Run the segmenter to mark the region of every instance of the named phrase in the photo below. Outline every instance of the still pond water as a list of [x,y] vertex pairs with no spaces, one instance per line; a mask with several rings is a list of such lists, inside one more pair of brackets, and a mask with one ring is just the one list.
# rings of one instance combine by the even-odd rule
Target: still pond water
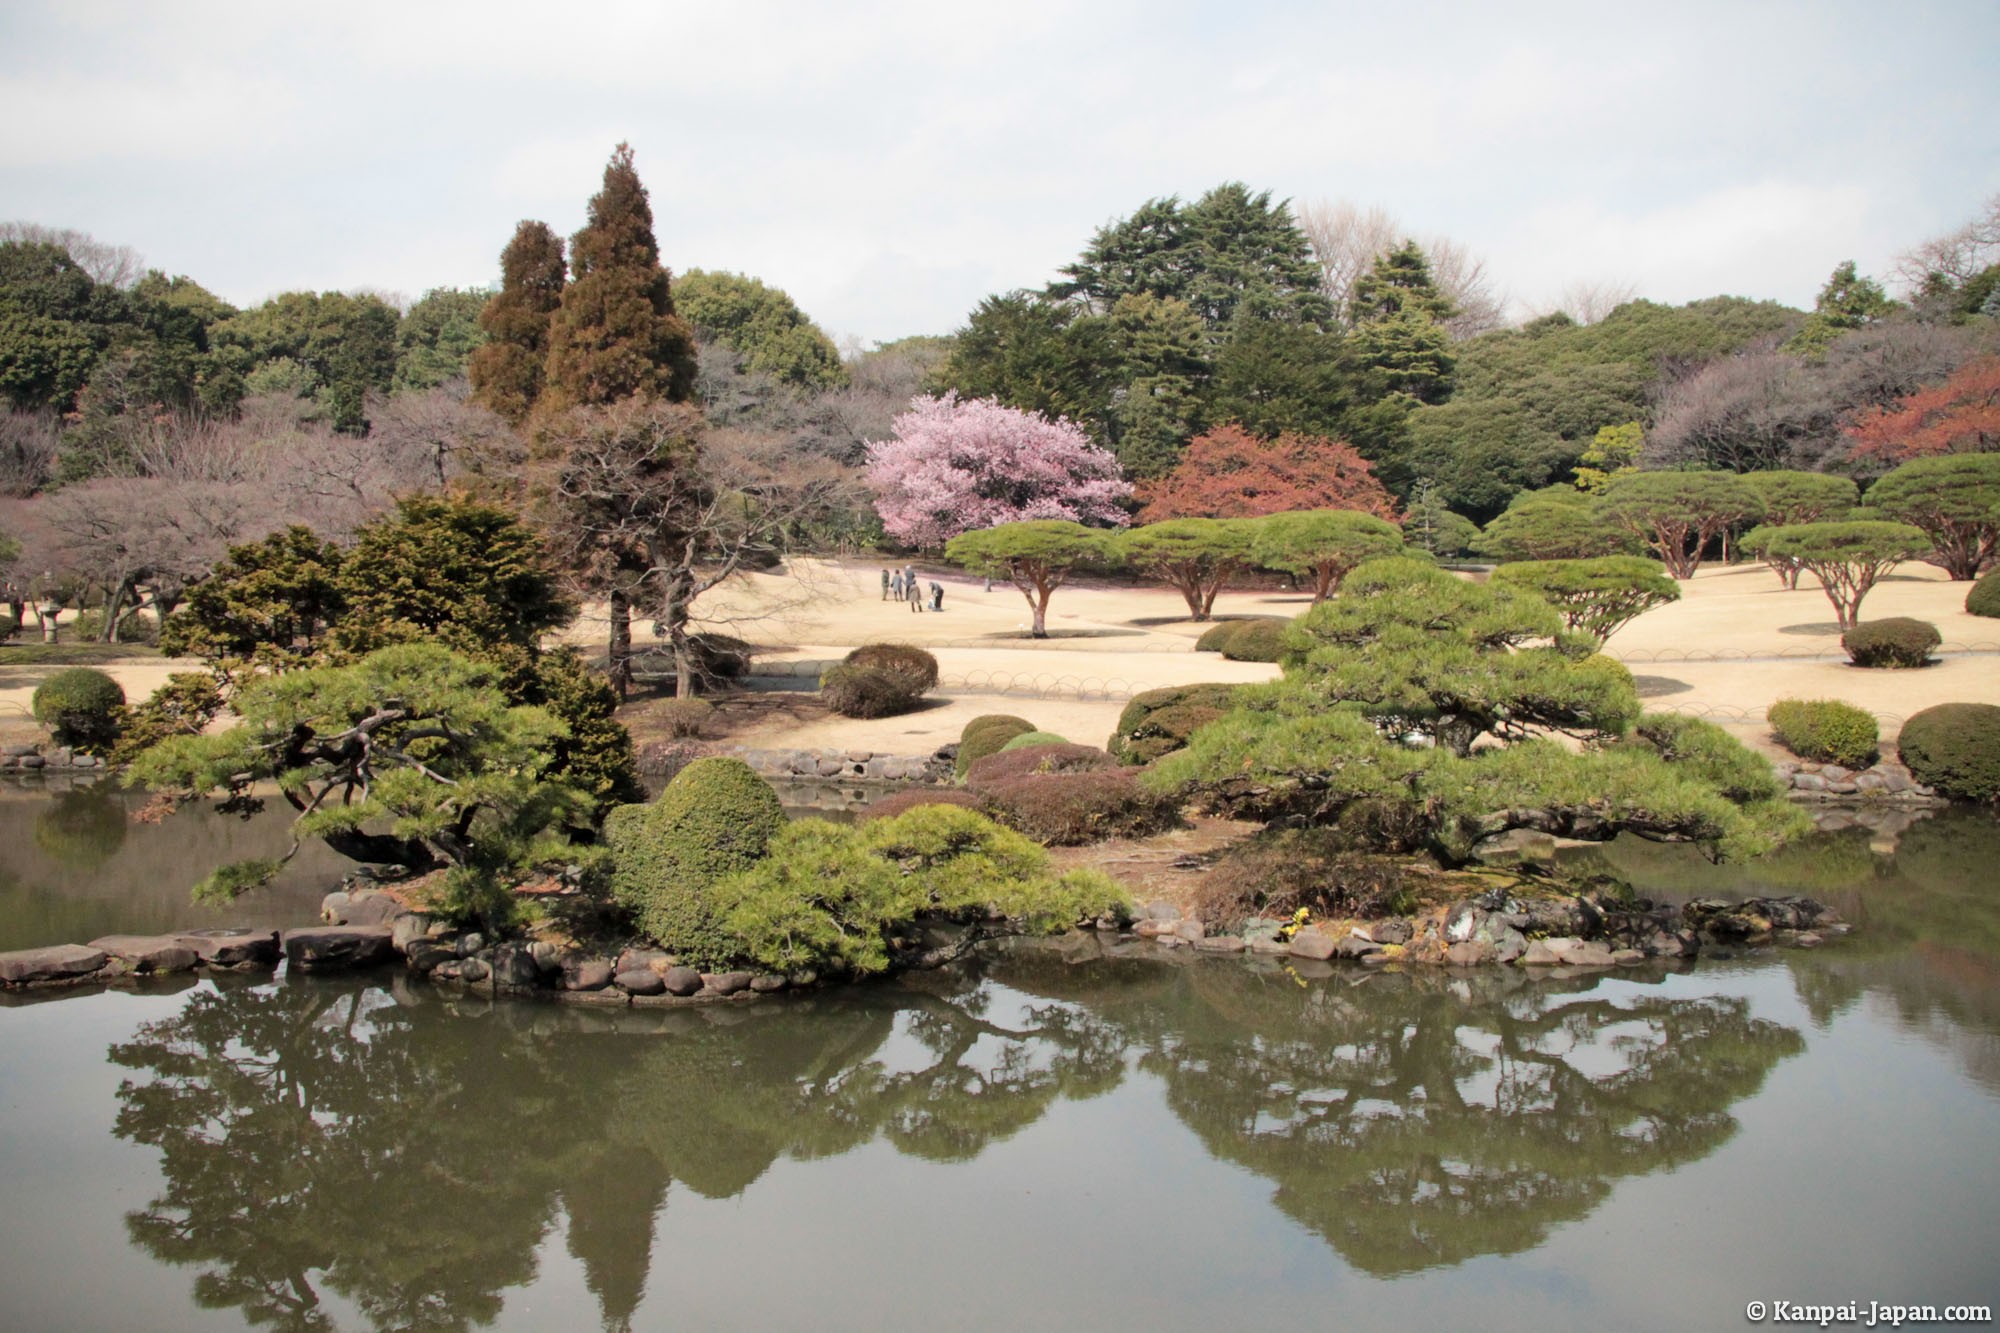
[[[889,985],[714,1011],[609,1011],[452,999],[384,973],[368,981],[265,981],[0,1001],[0,1305],[7,1328],[555,1329],[1230,1328],[1243,1326],[1741,1328],[1748,1301],[1993,1303],[2000,1294],[2000,824],[1952,816],[1885,835],[1827,835],[1771,864],[1729,871],[1641,844],[1583,858],[1655,895],[1805,891],[1840,906],[1858,932],[1823,949],[1704,960],[1692,969],[1536,980],[1514,972],[1314,975],[1207,958],[1158,963],[1020,955]],[[0,804],[0,947],[191,924],[186,882],[271,831],[195,821],[111,832],[103,810],[22,795]],[[307,875],[235,915],[300,921],[325,883]]]

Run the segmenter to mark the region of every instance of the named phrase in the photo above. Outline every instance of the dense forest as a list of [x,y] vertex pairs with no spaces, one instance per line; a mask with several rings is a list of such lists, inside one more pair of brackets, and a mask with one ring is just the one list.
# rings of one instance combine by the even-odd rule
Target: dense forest
[[1276,450],[1288,477],[1351,476],[1359,508],[1456,532],[1625,470],[1814,471],[1870,478],[1920,454],[1992,450],[2000,439],[2000,200],[1958,231],[1914,246],[1885,284],[1837,263],[1811,311],[1724,294],[1674,307],[1593,288],[1517,324],[1471,251],[1447,238],[1414,239],[1379,210],[1288,204],[1234,182],[1190,200],[1155,198],[1095,230],[1052,283],[987,296],[950,337],[915,336],[845,356],[783,290],[746,275],[666,268],[630,151],[620,146],[584,228],[566,241],[541,222],[522,222],[500,253],[501,278],[490,291],[437,288],[410,302],[373,292],[287,292],[244,310],[116,245],[27,222],[0,226],[0,525],[15,599],[112,606],[101,632],[115,636],[124,607],[170,611],[236,545],[300,524],[338,542],[414,493],[457,488],[528,512],[582,591],[678,628],[705,587],[784,546],[852,547],[886,540],[864,471],[870,442],[889,440],[914,398],[949,394],[1064,419],[1137,483],[1126,505],[1148,519],[1175,516],[1176,465]]

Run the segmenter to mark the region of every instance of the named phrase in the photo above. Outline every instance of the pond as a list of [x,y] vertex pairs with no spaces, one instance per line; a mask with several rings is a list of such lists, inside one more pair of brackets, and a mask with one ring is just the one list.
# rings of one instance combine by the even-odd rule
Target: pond
[[1375,973],[1173,955],[1174,962],[1072,961],[1073,952],[1026,949],[897,983],[705,1010],[606,1010],[452,997],[388,973],[364,980],[277,979],[0,1002],[0,1195],[7,1203],[0,1286],[13,1328],[529,1329],[710,1327],[1211,1329],[1228,1326],[1737,1328],[1748,1301],[1992,1303],[2000,1283],[2000,824],[1978,817],[1928,820],[1899,833],[1834,835],[1747,874],[1623,843],[1595,856],[1659,894],[1782,887],[1838,901],[1859,931],[1818,951],[1749,952],[1687,968],[1538,980],[1515,971]]

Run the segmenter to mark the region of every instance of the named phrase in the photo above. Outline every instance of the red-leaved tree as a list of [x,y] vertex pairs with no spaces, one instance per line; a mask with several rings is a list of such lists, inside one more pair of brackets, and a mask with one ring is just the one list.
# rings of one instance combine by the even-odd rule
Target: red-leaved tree
[[919,397],[894,421],[894,438],[868,444],[866,476],[886,531],[900,542],[921,549],[935,549],[962,533],[1020,521],[1065,520],[1096,526],[1124,526],[1129,520],[1119,503],[1132,493],[1113,454],[1092,444],[1082,430],[1068,422],[1006,407],[991,399],[963,400],[948,392],[941,397]]
[[1890,407],[1872,409],[1858,416],[1848,430],[1854,459],[1877,459],[1893,465],[1915,458],[1947,454],[2000,451],[2000,359],[1987,357],[1967,363],[1943,382],[1909,394]]
[[1267,442],[1232,422],[1192,439],[1171,474],[1140,486],[1141,522],[1150,523],[1180,517],[1235,518],[1305,510],[1352,509],[1396,522],[1400,516],[1394,499],[1374,476],[1370,465],[1349,443],[1288,432]]

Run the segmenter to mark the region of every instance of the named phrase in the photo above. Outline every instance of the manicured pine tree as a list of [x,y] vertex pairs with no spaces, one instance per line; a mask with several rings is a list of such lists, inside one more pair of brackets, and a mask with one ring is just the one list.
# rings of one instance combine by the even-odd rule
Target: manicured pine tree
[[472,353],[467,367],[474,398],[514,425],[520,424],[534,407],[541,393],[552,317],[561,300],[566,271],[562,242],[544,222],[523,220],[501,256],[502,286],[480,313],[479,322],[490,340]]
[[634,167],[632,149],[621,142],[607,166],[600,192],[590,201],[587,224],[571,239],[572,279],[551,322],[541,410],[609,404],[634,395],[684,402],[692,392],[696,373],[695,342],[689,325],[675,313],[667,271],[661,265],[647,193]]

